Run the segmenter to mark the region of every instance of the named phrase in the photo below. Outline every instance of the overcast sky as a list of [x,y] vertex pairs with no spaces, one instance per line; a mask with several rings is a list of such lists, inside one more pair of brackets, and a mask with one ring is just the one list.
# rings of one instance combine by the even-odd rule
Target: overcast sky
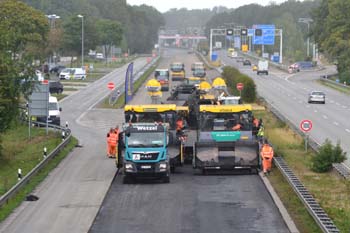
[[144,4],[149,5],[155,7],[159,11],[163,13],[167,11],[172,8],[177,8],[198,9],[209,8],[211,9],[216,6],[224,6],[228,8],[237,8],[241,6],[256,3],[264,6],[268,5],[272,2],[279,4],[287,0],[272,0],[274,1],[268,0],[127,0],[127,3],[131,5],[139,5]]

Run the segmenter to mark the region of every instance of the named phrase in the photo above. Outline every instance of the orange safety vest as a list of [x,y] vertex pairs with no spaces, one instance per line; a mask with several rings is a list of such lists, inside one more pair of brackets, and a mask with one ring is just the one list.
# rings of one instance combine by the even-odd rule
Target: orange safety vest
[[272,159],[274,155],[274,153],[273,149],[270,145],[265,144],[262,148],[260,154],[263,159]]
[[241,124],[237,123],[239,124],[237,124],[231,128],[233,129],[231,130],[237,131],[241,129]]
[[116,129],[114,133],[116,134],[116,138],[118,142],[119,139],[119,129]]
[[108,138],[108,143],[112,146],[116,146],[117,144],[118,139],[118,135],[114,133],[110,133],[110,136]]

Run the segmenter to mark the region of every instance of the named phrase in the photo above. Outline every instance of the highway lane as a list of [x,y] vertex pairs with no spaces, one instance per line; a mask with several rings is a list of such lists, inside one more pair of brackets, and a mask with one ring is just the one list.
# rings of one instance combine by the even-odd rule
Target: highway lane
[[[259,76],[248,67],[244,67],[232,59],[225,57],[224,53],[220,54],[226,64],[235,66],[243,72],[253,78],[257,86],[258,93],[273,105],[285,116],[290,120],[298,127],[302,119],[310,119],[313,123],[313,128],[309,134],[314,140],[320,144],[324,142],[326,138],[330,139],[333,143],[341,142],[341,146],[347,153],[348,159],[350,155],[350,123],[348,119],[350,115],[350,96],[327,87],[320,84],[317,81],[321,75],[334,72],[334,68],[330,67],[324,70],[318,71],[303,71],[294,74],[290,74],[271,68],[268,76],[261,75]],[[307,103],[308,94],[312,90],[323,90],[326,94],[326,104],[311,104]],[[349,159],[346,163],[350,164]]]
[[[77,148],[53,170],[45,180],[34,192],[40,199],[35,202],[24,202],[7,219],[0,224],[0,232],[9,233],[48,233],[60,233],[65,232],[84,233],[88,231],[99,209],[105,195],[113,179],[116,170],[114,161],[106,157],[106,144],[105,139],[107,130],[112,126],[119,124],[123,121],[122,110],[113,110],[93,109],[93,106],[104,96],[108,94],[107,83],[111,81],[121,85],[124,81],[126,67],[126,65],[107,75],[103,78],[92,83],[85,88],[61,101],[62,113],[62,122],[68,121],[73,134],[77,138],[83,147]],[[134,63],[136,71],[146,64],[146,58],[139,58]]]
[[[130,185],[123,185],[120,173],[114,180],[105,198],[98,214],[89,232],[93,233],[122,232],[144,233],[201,232],[245,232],[249,233],[262,232],[288,232],[284,222],[259,176],[255,175],[215,176],[208,176],[194,175],[191,165],[177,169],[176,173],[172,174],[170,184],[163,184],[156,182],[141,182]],[[166,50],[159,68],[167,68],[171,61],[181,61],[185,63],[187,77],[190,73],[190,65],[198,59],[193,55],[187,55],[186,51],[176,50]],[[132,104],[152,103],[147,95],[146,90],[141,88],[132,101]],[[210,79],[219,75],[214,71],[209,71]],[[165,101],[167,93],[161,98]],[[175,82],[171,85],[175,85],[180,82]]]

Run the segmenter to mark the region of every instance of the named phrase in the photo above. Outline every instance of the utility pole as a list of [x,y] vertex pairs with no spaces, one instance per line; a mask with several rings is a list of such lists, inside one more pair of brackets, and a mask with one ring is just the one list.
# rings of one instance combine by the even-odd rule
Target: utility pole
[[308,34],[307,37],[308,35],[307,40],[307,56],[309,57],[310,44],[309,31],[310,23],[314,21],[310,18],[299,18],[298,22],[307,24],[307,32]]

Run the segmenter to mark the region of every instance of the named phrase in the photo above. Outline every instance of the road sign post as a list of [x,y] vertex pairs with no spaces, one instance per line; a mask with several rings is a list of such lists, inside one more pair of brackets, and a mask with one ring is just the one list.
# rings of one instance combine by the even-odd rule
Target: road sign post
[[305,144],[305,150],[307,153],[308,147],[308,135],[309,137],[308,133],[312,128],[312,121],[308,120],[302,120],[300,123],[300,129],[304,132],[305,136],[305,140],[304,138]]
[[240,98],[241,96],[241,91],[243,90],[244,86],[244,84],[242,83],[237,83],[236,86],[237,90],[239,90],[240,94]]
[[113,90],[115,86],[113,82],[109,82],[107,85],[107,87],[111,90]]

